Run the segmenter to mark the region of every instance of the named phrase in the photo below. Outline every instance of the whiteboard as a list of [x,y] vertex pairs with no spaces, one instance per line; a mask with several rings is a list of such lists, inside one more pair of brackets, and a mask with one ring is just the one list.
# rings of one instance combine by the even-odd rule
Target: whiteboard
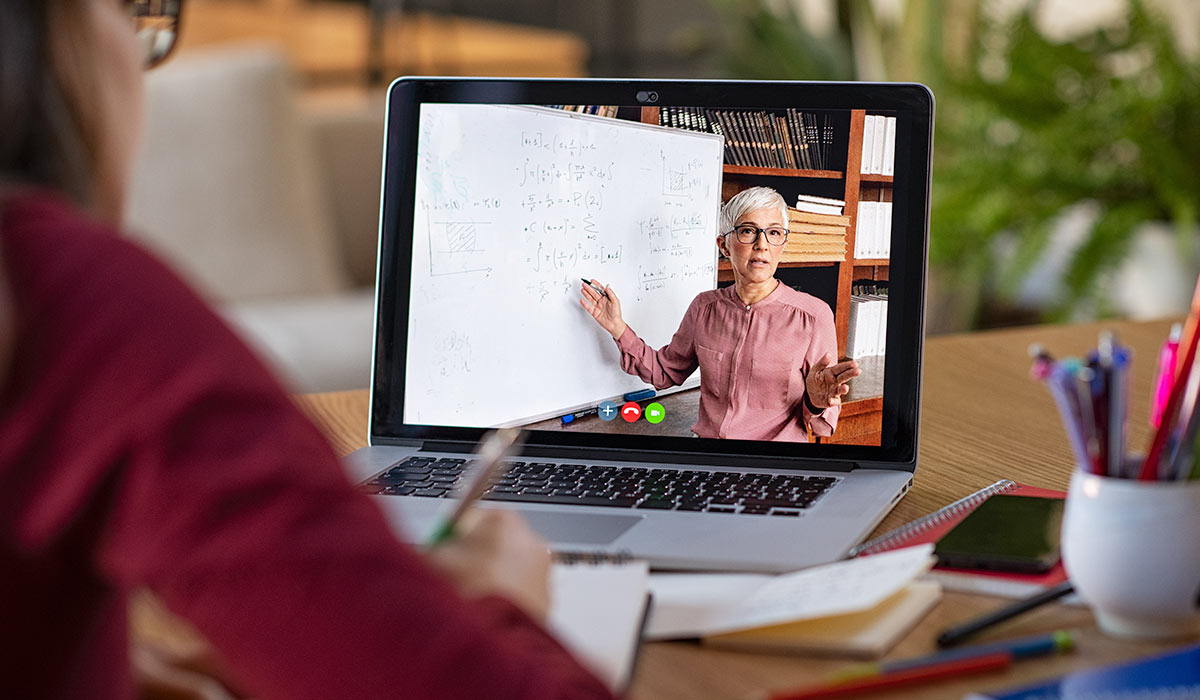
[[655,349],[668,343],[694,296],[716,286],[716,252],[723,146],[723,137],[538,107],[466,104],[422,104],[418,137],[412,267],[403,421],[412,424],[478,427],[517,425],[586,408],[647,386],[637,377],[621,371],[617,344],[579,305],[581,276],[610,284],[621,300],[624,319]]

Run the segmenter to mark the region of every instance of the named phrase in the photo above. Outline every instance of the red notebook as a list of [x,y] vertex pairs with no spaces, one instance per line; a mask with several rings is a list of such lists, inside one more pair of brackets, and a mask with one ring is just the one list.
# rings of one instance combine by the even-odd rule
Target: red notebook
[[[1001,480],[964,498],[855,547],[850,552],[850,556],[863,556],[919,544],[935,543],[977,507],[993,495],[1002,494],[1062,499],[1066,496],[1065,492],[1023,485],[1009,480]],[[1021,574],[948,568],[936,566],[930,575],[948,589],[1017,598],[1028,596],[1068,580],[1061,561],[1046,574]]]

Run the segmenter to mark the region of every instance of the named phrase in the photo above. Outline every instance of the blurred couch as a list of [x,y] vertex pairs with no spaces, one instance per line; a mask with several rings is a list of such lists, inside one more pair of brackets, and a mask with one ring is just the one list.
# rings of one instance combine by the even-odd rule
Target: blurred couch
[[325,391],[364,388],[369,382],[373,319],[373,295],[384,111],[382,96],[371,98],[356,94],[339,99],[302,99],[289,66],[280,51],[258,45],[191,51],[146,76],[146,137],[136,169],[128,209],[131,234],[161,256],[206,297],[294,391]]

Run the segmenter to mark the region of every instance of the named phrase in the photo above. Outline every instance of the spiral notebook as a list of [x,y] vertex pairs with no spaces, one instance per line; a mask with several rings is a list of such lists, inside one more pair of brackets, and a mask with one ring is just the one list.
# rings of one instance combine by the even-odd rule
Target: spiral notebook
[[586,666],[618,693],[628,687],[640,647],[650,602],[648,564],[644,561],[631,560],[625,555],[602,554],[560,555],[552,567],[550,575],[551,607],[547,624],[552,633]]
[[[1066,497],[1066,492],[1023,485],[1005,478],[940,509],[863,543],[850,551],[850,557],[866,556],[917,544],[935,543],[976,508],[993,495],[1003,494],[1062,499]],[[945,589],[1015,598],[1025,597],[1068,580],[1061,561],[1045,574],[1021,574],[947,568],[936,566],[927,576],[942,584]]]

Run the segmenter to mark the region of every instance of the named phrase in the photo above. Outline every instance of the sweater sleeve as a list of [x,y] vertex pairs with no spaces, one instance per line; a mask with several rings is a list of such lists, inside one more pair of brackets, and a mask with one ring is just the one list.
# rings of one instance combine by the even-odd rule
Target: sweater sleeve
[[31,285],[49,327],[39,337],[56,350],[37,401],[62,403],[76,439],[54,473],[45,476],[47,498],[24,532],[32,540],[85,515],[95,532],[92,568],[119,589],[145,582],[211,640],[243,681],[264,698],[606,698],[610,693],[535,622],[502,599],[464,600],[411,549],[396,541],[374,503],[351,488],[334,453],[263,367],[199,299],[167,269],[132,245],[104,232],[73,231],[35,243],[48,259],[49,276]]
[[626,329],[616,341],[621,353],[621,369],[627,373],[636,375],[657,389],[661,389],[682,384],[699,366],[695,348],[695,329],[698,310],[698,300],[692,301],[670,343],[658,350],[654,350],[627,325]]

